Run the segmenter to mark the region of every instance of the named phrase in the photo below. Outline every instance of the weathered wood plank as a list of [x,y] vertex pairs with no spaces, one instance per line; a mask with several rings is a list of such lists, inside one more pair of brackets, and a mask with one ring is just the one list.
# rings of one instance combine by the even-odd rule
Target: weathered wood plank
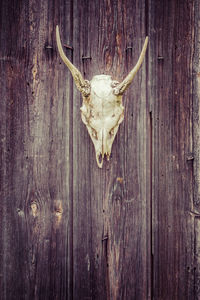
[[190,213],[193,205],[193,161],[189,159],[192,155],[192,68],[193,49],[194,1],[163,1],[157,2],[149,1],[149,23],[151,44],[149,62],[149,81],[151,86],[150,93],[152,111],[153,165],[153,192],[152,196],[153,202],[153,230],[154,234],[153,241],[153,275],[153,293],[154,299],[193,299],[193,270],[194,246],[193,218]]
[[193,71],[193,75],[194,73],[193,80],[193,121],[194,149],[194,180],[195,178],[194,187],[194,209],[197,209],[198,213],[200,210],[200,171],[199,173],[200,165],[200,111],[199,100],[200,94],[199,96],[200,86],[200,66],[199,62],[200,58],[200,49],[199,45],[200,37],[200,25],[199,23],[200,9],[198,1],[195,1],[195,7],[194,9],[195,13],[194,38],[194,50]]
[[195,262],[194,260],[195,265],[194,274],[195,274],[194,281],[194,288],[195,296],[194,294],[195,299],[199,299],[200,295],[200,217],[196,215],[194,224],[195,234],[195,244],[194,248],[195,258]]
[[199,20],[200,14],[200,8],[199,1],[195,1],[194,11],[195,15],[194,32],[194,44],[193,67],[193,143],[194,147],[193,156],[194,161],[193,163],[194,167],[193,171],[194,177],[194,197],[192,214],[194,218],[194,230],[195,234],[194,253],[194,288],[195,296],[194,294],[195,299],[200,299],[200,290],[199,286],[200,282],[200,221],[200,177],[199,173],[200,167],[200,107],[199,103],[200,95],[200,63],[199,65],[200,57],[200,49],[199,45],[200,41],[200,24]]

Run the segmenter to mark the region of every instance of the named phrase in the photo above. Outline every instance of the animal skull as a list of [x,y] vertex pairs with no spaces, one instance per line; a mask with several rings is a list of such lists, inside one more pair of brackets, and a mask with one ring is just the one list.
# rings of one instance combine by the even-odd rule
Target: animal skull
[[112,80],[110,75],[95,75],[90,82],[84,79],[79,71],[68,59],[64,53],[61,43],[58,26],[56,26],[56,37],[58,49],[61,57],[64,62],[69,69],[74,79],[76,85],[83,97],[83,103],[81,109],[81,115],[83,123],[85,124],[87,128],[94,145],[96,153],[96,158],[98,166],[102,168],[104,156],[109,160],[111,152],[112,145],[120,124],[124,118],[124,108],[122,104],[122,95],[131,83],[135,75],[143,62],[148,42],[148,38],[147,36],[140,56],[136,65],[121,83]]

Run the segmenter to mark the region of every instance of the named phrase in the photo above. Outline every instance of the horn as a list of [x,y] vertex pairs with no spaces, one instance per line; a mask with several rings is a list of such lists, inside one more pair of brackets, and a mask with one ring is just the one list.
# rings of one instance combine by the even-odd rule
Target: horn
[[76,85],[78,89],[84,96],[88,96],[90,93],[90,86],[89,81],[85,80],[80,72],[69,60],[66,56],[64,52],[62,47],[60,37],[58,24],[56,27],[56,38],[58,50],[61,57],[63,61],[66,65],[70,71],[72,75]]
[[147,47],[148,41],[148,37],[146,37],[141,53],[136,65],[135,66],[121,83],[118,84],[114,89],[114,94],[117,95],[122,95],[127,88],[128,88],[132,81],[139,69],[144,59]]

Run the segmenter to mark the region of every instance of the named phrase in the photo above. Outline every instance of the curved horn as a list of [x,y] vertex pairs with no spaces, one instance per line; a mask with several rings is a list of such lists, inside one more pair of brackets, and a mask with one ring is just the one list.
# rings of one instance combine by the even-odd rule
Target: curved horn
[[90,85],[88,81],[84,79],[82,75],[78,69],[72,64],[66,56],[64,52],[62,47],[60,37],[58,24],[56,27],[56,38],[58,50],[61,57],[63,61],[66,65],[70,71],[74,79],[76,85],[79,90],[84,96],[88,96],[90,93]]
[[122,82],[118,84],[114,90],[114,92],[116,95],[123,94],[126,89],[128,88],[137,72],[139,69],[142,63],[143,62],[147,47],[148,41],[148,37],[146,37],[143,47],[143,48],[137,63],[135,66],[126,77]]

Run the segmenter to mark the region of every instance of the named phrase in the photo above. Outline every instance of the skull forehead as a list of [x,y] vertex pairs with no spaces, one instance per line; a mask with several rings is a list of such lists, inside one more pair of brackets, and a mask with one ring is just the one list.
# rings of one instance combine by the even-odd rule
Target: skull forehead
[[113,90],[112,85],[111,87],[112,81],[111,76],[107,75],[97,75],[93,77],[91,81],[91,94],[93,97],[96,96],[103,99],[111,94]]

